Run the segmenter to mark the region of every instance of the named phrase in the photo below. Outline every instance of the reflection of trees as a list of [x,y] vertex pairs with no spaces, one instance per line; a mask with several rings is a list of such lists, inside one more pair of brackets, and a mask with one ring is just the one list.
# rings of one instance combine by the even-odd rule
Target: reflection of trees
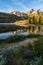
[[37,33],[41,31],[42,30],[41,27],[35,26],[29,26],[28,31],[28,33]]
[[41,33],[41,32],[43,29],[43,27],[33,26],[29,26],[28,29],[24,28],[25,29],[19,29],[18,31],[18,28],[15,32],[14,30],[14,34],[18,34],[26,32],[29,34],[33,33],[34,34]]
[[41,27],[38,27],[38,30],[41,32],[43,29],[42,25]]
[[31,30],[31,26],[29,26],[28,30],[29,34]]

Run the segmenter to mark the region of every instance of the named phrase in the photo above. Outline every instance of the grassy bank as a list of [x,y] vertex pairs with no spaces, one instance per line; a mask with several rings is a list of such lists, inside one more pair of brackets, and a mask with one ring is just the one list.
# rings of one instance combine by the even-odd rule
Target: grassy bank
[[42,36],[43,35],[35,34],[32,34],[28,35],[19,35],[11,36],[5,39],[0,39],[0,44],[5,43],[13,43],[25,40],[27,38],[37,38]]
[[[6,58],[5,63],[2,65],[32,65],[30,64],[34,65],[43,65],[43,37],[38,37],[38,40],[33,42],[34,43],[29,43],[25,46],[21,46],[18,48],[13,48],[9,50],[9,49],[4,52],[3,50],[3,53],[2,53],[4,57],[2,58]],[[32,62],[32,60],[33,60],[33,61]],[[31,62],[32,63],[30,63],[30,62]]]

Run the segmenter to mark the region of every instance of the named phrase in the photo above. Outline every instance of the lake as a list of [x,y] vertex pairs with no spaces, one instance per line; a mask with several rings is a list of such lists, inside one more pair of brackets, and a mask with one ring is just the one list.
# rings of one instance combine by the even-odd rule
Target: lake
[[19,35],[23,35],[32,34],[43,34],[43,27],[39,27],[37,26],[31,27],[31,26],[27,28],[29,29],[25,30],[20,30],[22,31],[18,30],[17,29],[17,33],[16,31],[13,32],[11,31],[12,32],[0,33],[0,39],[4,39],[9,37],[10,36],[17,35],[15,34]]
[[[6,33],[1,33],[0,35],[0,39],[4,39],[9,37],[10,36],[16,35],[14,34],[12,32],[8,32]],[[26,35],[28,33],[26,32],[18,34],[17,35]]]

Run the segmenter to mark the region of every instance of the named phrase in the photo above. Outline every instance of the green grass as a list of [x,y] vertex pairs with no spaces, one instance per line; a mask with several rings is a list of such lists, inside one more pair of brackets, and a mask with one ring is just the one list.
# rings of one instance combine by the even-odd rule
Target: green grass
[[[28,43],[27,46],[21,46],[20,48],[24,49],[25,50],[30,50],[34,52],[34,57],[41,57],[42,59],[43,55],[43,37],[38,37],[38,40],[33,42],[33,45],[32,43]],[[28,59],[26,63],[21,62],[23,63],[21,63],[20,60],[21,59],[24,57],[23,52],[19,52],[17,47],[17,49],[13,48],[15,49],[12,49],[8,50],[11,58],[12,58],[12,61],[15,57],[15,59],[19,60],[19,61],[21,64],[19,65],[30,65],[28,60],[30,59]],[[40,62],[36,64],[36,63],[33,65],[43,65],[43,60],[41,61]],[[10,65],[12,63],[9,62],[8,64],[8,61],[6,65],[9,64]],[[4,52],[3,56],[5,54]],[[20,50],[20,49],[19,48],[19,50]],[[15,53],[15,51],[16,51],[16,52]]]
[[38,65],[43,65],[43,60],[41,61],[40,61]]
[[26,35],[19,35],[11,36],[5,39],[0,39],[0,44],[1,44],[4,43],[2,44],[7,43],[13,43],[21,41],[27,38],[37,38],[43,36],[41,35],[35,34],[32,34],[28,35],[24,36]]
[[36,34],[31,34],[29,35],[19,35],[11,36],[5,39],[0,39],[0,47],[4,47],[8,44],[13,44],[13,43],[22,41],[26,39],[27,38],[36,38],[43,37],[42,35]]

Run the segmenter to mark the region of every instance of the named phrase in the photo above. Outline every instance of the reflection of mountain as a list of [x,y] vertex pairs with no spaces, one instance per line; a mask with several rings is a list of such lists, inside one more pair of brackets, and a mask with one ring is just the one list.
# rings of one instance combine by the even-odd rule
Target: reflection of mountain
[[42,33],[43,35],[43,27],[41,26],[42,27],[38,26],[40,27],[36,26],[29,26],[28,29],[19,29],[18,31],[18,29],[12,33],[14,34],[18,34],[22,33],[29,34],[41,34]]
[[43,23],[43,13],[40,9],[38,10],[34,10],[32,9],[27,12],[30,24],[31,23]]

